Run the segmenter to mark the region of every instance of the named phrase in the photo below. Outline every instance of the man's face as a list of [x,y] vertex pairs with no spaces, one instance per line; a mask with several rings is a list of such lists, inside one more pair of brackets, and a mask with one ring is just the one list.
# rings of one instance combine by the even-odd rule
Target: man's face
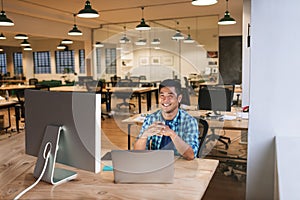
[[177,94],[175,90],[175,87],[164,87],[162,88],[161,88],[159,96],[160,104],[162,111],[166,113],[172,113],[175,111],[177,114],[178,107],[181,100],[182,96]]

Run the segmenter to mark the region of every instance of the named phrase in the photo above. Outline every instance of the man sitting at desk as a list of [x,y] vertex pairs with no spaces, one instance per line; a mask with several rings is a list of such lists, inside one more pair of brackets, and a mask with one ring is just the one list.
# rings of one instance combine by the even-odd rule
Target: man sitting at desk
[[137,140],[134,145],[134,150],[142,150],[149,149],[153,150],[164,149],[171,149],[175,151],[175,155],[182,155],[185,159],[190,160],[194,159],[196,157],[199,146],[198,135],[199,134],[197,120],[184,111],[179,108],[180,102],[182,98],[181,91],[181,83],[175,80],[167,79],[162,82],[159,86],[159,102],[161,109],[146,117],[139,135]]

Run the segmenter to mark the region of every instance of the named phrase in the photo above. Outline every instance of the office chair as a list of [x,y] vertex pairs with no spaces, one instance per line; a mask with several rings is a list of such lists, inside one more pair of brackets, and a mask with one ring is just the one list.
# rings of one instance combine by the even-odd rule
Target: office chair
[[[126,103],[126,99],[130,99],[133,93],[133,91],[131,87],[132,81],[129,79],[121,79],[116,85],[116,87],[120,87],[120,89],[115,91],[114,93],[115,97],[122,99],[124,101],[121,103],[117,104],[117,108],[120,109],[122,105],[123,106],[129,106],[129,109],[131,109],[131,106],[135,107],[135,104],[127,102]],[[126,89],[121,89],[122,87],[126,87]]]
[[36,85],[38,83],[38,79],[36,78],[30,78],[29,81],[29,85]]
[[112,87],[116,87],[116,85],[121,79],[121,77],[119,77],[115,75],[109,78],[111,78]]
[[201,118],[199,118],[198,120],[199,134],[199,138],[198,136],[199,142],[199,146],[197,154],[197,158],[201,158],[202,157],[202,153],[203,149],[205,149],[206,144],[205,142],[209,128],[208,122],[205,120]]
[[182,96],[182,100],[181,100],[180,104],[189,105],[191,105],[190,100],[190,96],[189,92],[187,88],[182,88],[181,91]]
[[[91,81],[86,82],[86,87],[88,92],[97,93],[97,94],[101,94],[101,104],[106,104],[106,109],[108,112],[107,104],[107,100],[108,102],[107,96],[105,92],[103,92],[103,90],[105,83],[99,80],[100,81],[93,80]],[[103,120],[105,119],[104,116],[110,117],[111,116],[107,113],[105,113],[101,111],[101,117]]]
[[186,87],[191,95],[195,95],[195,91],[194,90],[190,84],[187,78],[188,77],[183,77],[184,79],[185,85],[185,89]]
[[136,76],[131,76],[130,79],[132,82],[131,83],[131,87],[139,87],[140,81],[140,77]]

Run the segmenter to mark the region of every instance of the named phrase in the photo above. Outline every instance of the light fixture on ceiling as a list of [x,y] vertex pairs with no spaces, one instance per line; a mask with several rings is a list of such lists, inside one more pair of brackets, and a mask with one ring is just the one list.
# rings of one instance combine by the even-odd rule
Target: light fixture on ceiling
[[94,18],[99,17],[99,13],[96,10],[92,9],[91,5],[89,0],[88,0],[85,2],[85,6],[84,9],[80,10],[77,15],[78,17],[85,18]]
[[4,34],[2,32],[0,35],[0,39],[3,40],[7,39],[6,38]]
[[73,44],[73,41],[68,39],[65,39],[61,41],[61,44]]
[[73,14],[74,20],[74,25],[72,29],[72,31],[71,29],[68,33],[68,35],[75,36],[81,36],[82,34],[82,32],[77,28],[76,21],[76,14]]
[[135,42],[135,45],[139,46],[143,46],[147,44],[147,43],[146,39],[142,38],[139,39],[139,40]]
[[94,47],[98,47],[99,48],[104,47],[104,44],[100,42],[96,42],[94,46]]
[[28,51],[32,51],[32,50],[31,46],[27,46],[23,48],[25,49],[23,50]]
[[123,37],[118,41],[122,44],[129,43],[130,41],[128,37],[127,39],[126,32],[126,26],[124,26],[124,33]]
[[[183,40],[184,38],[185,37],[181,34],[180,30],[177,29],[176,32],[172,37],[173,40]],[[178,20],[176,23],[176,29],[179,24]]]
[[142,18],[140,24],[137,25],[135,29],[138,30],[149,30],[152,28],[150,26],[146,24],[144,17],[144,13],[143,10],[144,12],[144,7],[141,7],[142,11]]
[[215,4],[219,1],[217,0],[192,0],[192,5],[199,6],[206,6]]
[[1,4],[2,8],[0,15],[0,26],[14,26],[14,23],[11,19],[7,18],[5,11],[3,9],[3,0],[1,0]]
[[151,42],[152,45],[159,45],[160,43],[160,39],[158,38],[154,38]]
[[0,48],[0,52],[3,52],[5,50],[2,48]]
[[228,9],[228,0],[226,0],[226,10],[223,18],[220,19],[218,23],[220,25],[231,25],[236,24],[236,23],[235,19],[231,17],[229,12]]
[[20,39],[21,40],[28,39],[28,36],[24,34],[18,34],[13,37],[16,39]]
[[67,47],[67,46],[60,43],[57,47],[57,49],[62,50],[66,49]]
[[30,43],[26,40],[28,39],[24,39],[22,43],[19,45],[25,47],[26,46],[30,46]]
[[187,43],[194,43],[195,41],[191,38],[190,31],[190,27],[188,27],[188,37],[182,42]]

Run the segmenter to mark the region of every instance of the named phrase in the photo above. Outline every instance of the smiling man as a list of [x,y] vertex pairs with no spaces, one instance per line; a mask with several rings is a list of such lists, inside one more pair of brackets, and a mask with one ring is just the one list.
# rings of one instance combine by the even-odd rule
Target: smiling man
[[179,108],[180,102],[182,98],[181,90],[181,86],[180,82],[175,80],[167,79],[162,82],[159,87],[159,103],[161,109],[146,117],[139,135],[137,140],[134,145],[134,150],[142,150],[149,149],[153,150],[164,149],[170,149],[174,150],[175,155],[180,155],[186,159],[191,160],[196,157],[199,146],[198,135],[199,135],[198,128],[197,120],[184,111]]

